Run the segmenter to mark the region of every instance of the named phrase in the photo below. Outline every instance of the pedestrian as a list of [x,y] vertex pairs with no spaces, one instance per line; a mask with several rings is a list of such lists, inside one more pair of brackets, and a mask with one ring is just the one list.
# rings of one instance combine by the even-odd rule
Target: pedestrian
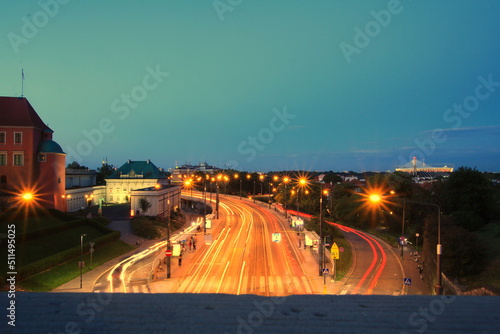
[[196,250],[196,244],[197,243],[193,242],[193,250]]
[[182,253],[179,254],[178,265],[181,266],[182,260]]
[[191,250],[192,243],[193,242],[189,241],[189,250]]

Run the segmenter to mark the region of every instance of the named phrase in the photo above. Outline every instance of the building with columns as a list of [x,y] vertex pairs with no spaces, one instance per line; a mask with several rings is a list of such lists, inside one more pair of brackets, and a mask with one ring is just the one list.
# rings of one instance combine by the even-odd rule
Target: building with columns
[[161,186],[170,184],[170,180],[166,173],[162,171],[149,160],[143,161],[135,161],[129,160],[119,168],[111,175],[106,180],[106,202],[111,203],[126,203],[130,202],[131,192],[138,189],[143,189],[153,187],[157,185]]

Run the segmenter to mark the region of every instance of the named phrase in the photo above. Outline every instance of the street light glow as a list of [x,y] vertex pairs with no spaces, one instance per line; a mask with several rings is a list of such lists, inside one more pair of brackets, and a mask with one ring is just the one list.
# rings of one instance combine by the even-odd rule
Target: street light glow
[[22,198],[25,200],[29,201],[29,200],[33,199],[33,195],[30,193],[24,193],[23,195],[22,193]]
[[375,202],[379,202],[381,199],[381,197],[377,194],[373,194],[369,196],[370,201]]

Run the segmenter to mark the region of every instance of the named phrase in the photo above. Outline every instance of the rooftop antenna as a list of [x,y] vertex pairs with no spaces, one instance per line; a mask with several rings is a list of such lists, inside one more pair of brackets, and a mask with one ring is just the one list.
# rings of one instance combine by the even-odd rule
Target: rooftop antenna
[[21,98],[25,97],[24,96],[24,70],[22,67],[22,91]]

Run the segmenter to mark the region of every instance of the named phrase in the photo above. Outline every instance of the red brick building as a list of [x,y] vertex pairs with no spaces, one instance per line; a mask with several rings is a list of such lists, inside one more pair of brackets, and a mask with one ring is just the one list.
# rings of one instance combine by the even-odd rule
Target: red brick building
[[25,192],[33,193],[35,204],[48,208],[55,208],[62,211],[66,211],[65,188],[65,154],[57,143],[52,140],[53,131],[43,122],[26,98],[8,97],[0,97],[0,191],[13,195],[19,195]]

